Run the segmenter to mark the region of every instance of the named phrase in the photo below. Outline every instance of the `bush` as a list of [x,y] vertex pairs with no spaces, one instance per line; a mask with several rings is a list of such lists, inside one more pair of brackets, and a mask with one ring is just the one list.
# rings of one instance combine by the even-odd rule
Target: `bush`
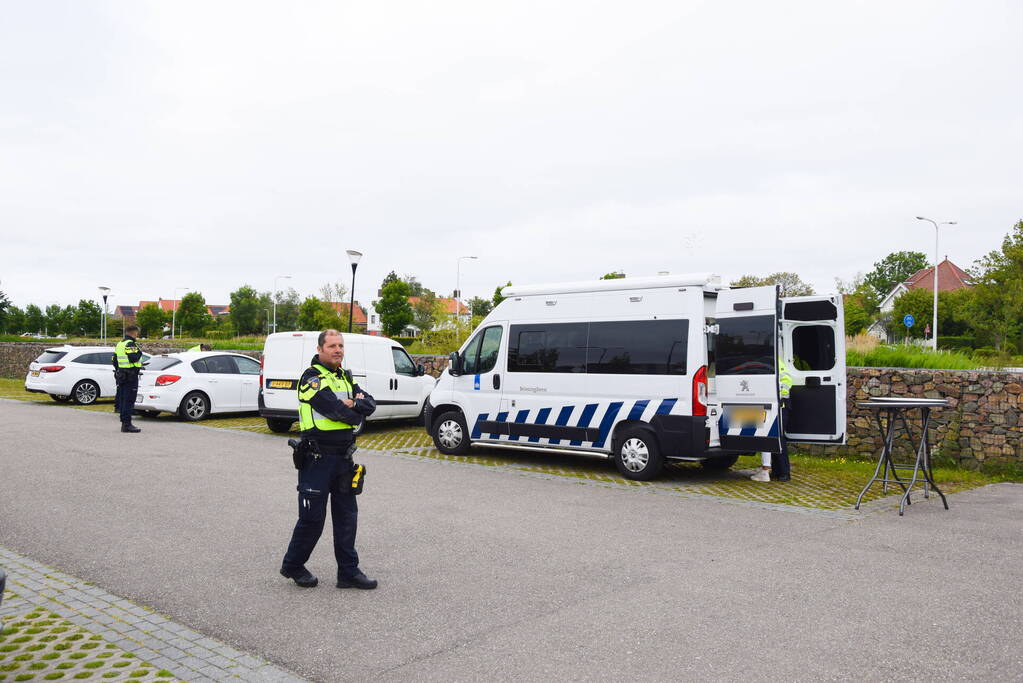
[[970,335],[956,336],[943,336],[939,335],[938,340],[938,347],[942,350],[970,350],[974,348],[976,344],[976,340],[974,336]]
[[979,365],[973,358],[960,352],[934,351],[913,346],[891,345],[881,345],[867,352],[861,352],[854,349],[847,350],[847,367],[884,367],[946,369],[974,369]]
[[407,349],[411,347],[418,339],[414,337],[392,337],[391,339],[399,343]]
[[446,355],[453,351],[456,351],[460,345],[458,340],[456,331],[452,328],[442,328],[424,333],[417,341],[417,343],[409,347],[409,352],[415,354]]

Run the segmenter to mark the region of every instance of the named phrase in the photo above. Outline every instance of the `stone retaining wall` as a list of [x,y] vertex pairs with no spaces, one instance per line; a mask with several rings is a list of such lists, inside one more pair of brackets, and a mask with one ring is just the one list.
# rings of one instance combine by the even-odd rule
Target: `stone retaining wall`
[[[857,407],[857,403],[879,396],[949,398],[950,407],[934,413],[936,423],[931,435],[937,457],[953,460],[966,467],[975,468],[985,464],[1023,464],[1023,374],[1008,372],[882,368],[849,368],[847,385],[848,443],[844,446],[800,446],[799,452],[830,456],[876,454],[882,446],[882,438],[876,427],[873,411]],[[9,342],[0,344],[0,377],[24,378],[28,363],[53,344]],[[448,356],[414,355],[414,361],[423,364],[428,375],[439,377],[448,364]],[[147,353],[167,353],[181,350],[164,344],[142,342]],[[256,358],[260,356],[260,351],[235,351]]]

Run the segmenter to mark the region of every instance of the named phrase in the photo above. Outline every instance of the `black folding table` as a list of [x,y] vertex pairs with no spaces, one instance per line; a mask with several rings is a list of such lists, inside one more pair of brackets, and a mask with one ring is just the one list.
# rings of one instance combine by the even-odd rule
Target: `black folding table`
[[[948,506],[947,500],[934,481],[931,469],[931,455],[928,434],[932,409],[939,409],[948,405],[947,399],[885,398],[874,398],[857,404],[861,407],[876,411],[875,417],[878,428],[884,439],[884,444],[873,475],[857,498],[855,509],[859,509],[863,496],[876,481],[882,483],[882,491],[887,494],[888,484],[898,484],[903,490],[899,511],[901,517],[904,513],[906,505],[911,504],[910,494],[916,484],[922,481],[924,497],[928,499],[930,487],[940,496],[946,510]],[[921,432],[914,463],[895,463],[892,453],[896,437],[896,425],[901,422],[906,438],[912,443],[917,443],[908,420],[909,412],[920,409],[921,419]],[[912,469],[911,477],[904,473]],[[898,475],[900,470],[904,472],[903,478]]]

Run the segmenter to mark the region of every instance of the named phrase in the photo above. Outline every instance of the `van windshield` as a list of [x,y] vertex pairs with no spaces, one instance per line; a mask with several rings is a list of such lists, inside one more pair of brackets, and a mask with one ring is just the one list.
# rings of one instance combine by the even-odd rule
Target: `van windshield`
[[776,327],[774,315],[718,319],[719,332],[715,341],[716,371],[717,376],[736,375],[769,375],[775,373],[775,349]]

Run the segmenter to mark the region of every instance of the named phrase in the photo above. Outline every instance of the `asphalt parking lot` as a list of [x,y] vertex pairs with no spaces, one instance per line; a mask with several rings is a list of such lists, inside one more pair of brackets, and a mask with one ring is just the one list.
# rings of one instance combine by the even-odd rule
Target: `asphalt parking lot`
[[359,547],[364,569],[382,583],[376,592],[340,591],[332,587],[333,557],[322,541],[308,567],[324,580],[317,589],[301,590],[276,574],[295,515],[294,472],[280,438],[242,429],[213,429],[167,420],[146,420],[140,435],[121,435],[114,414],[0,400],[0,423],[5,433],[0,481],[0,545],[81,578],[311,680],[676,679],[800,680],[921,678],[987,680],[1023,679],[1020,582],[1023,577],[1023,485],[1003,484],[955,493],[946,512],[935,499],[918,502],[900,519],[883,500],[861,514],[708,495],[666,487],[632,486],[523,468],[429,457],[414,444],[359,453],[370,470],[361,506]]

